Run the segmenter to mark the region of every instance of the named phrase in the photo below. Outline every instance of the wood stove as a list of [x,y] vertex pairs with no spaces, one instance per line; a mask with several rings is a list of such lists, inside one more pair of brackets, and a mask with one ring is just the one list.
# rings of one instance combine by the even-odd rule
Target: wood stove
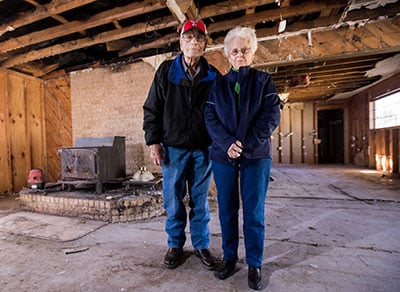
[[61,181],[63,185],[68,185],[81,183],[96,184],[96,193],[102,193],[103,183],[123,179],[126,175],[125,152],[125,137],[119,136],[110,136],[108,137],[97,137],[77,138],[73,147],[63,147],[58,149],[61,161]]

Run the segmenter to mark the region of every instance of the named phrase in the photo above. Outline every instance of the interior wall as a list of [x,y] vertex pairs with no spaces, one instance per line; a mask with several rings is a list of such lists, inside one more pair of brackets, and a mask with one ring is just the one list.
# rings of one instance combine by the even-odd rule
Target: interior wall
[[44,92],[45,114],[45,119],[46,131],[45,135],[46,139],[46,165],[45,167],[46,181],[51,182],[55,182],[59,180],[61,171],[60,158],[58,151],[59,147],[72,146],[72,128],[71,105],[70,79],[69,75],[65,73],[51,78],[44,79]]
[[399,173],[400,153],[399,154],[400,144],[399,137],[400,127],[396,127],[385,129],[374,130],[369,129],[369,117],[370,113],[369,102],[378,97],[394,91],[399,90],[400,78],[400,74],[396,74],[358,94],[351,98],[349,105],[349,109],[351,112],[349,121],[351,125],[351,143],[352,147],[351,156],[351,162],[357,165],[361,165],[381,171],[389,173]]
[[0,192],[15,192],[20,190],[27,185],[27,180],[29,172],[32,168],[39,168],[44,169],[46,152],[45,145],[45,135],[43,93],[43,83],[40,79],[10,71],[0,69],[0,174]]
[[273,134],[271,139],[272,145],[273,163],[296,164],[302,163],[307,164],[315,164],[319,162],[318,155],[318,148],[322,138],[318,136],[318,111],[322,110],[339,109],[344,109],[344,155],[343,159],[345,164],[349,162],[349,149],[347,144],[348,138],[347,105],[346,101],[333,101],[329,102],[319,102],[297,103],[286,103],[281,112],[281,120],[280,124]]
[[[27,175],[32,168],[43,168],[48,183],[58,181],[60,170],[60,163],[57,151],[60,147],[73,145],[73,141],[79,137],[108,136],[126,136],[126,148],[127,172],[132,173],[143,165],[152,171],[160,171],[148,160],[148,149],[145,145],[142,127],[143,115],[142,106],[154,75],[154,68],[149,63],[137,63],[119,67],[110,67],[85,70],[42,80],[12,71],[0,70],[0,192],[16,192],[27,185]],[[400,73],[349,99],[339,101],[286,104],[282,110],[282,121],[271,138],[273,158],[273,163],[302,163],[309,164],[318,163],[318,140],[316,119],[318,110],[340,108],[344,109],[345,164],[350,163],[388,172],[399,173],[400,155],[400,127],[378,130],[369,130],[369,101],[378,96],[397,89],[400,82]]]
[[144,138],[144,133],[142,129],[143,121],[143,111],[142,107],[154,76],[154,69],[149,63],[134,63],[126,65],[113,67],[106,67],[79,71],[71,73],[72,136],[74,142],[77,138],[86,137],[117,136],[125,136],[126,160],[126,168],[127,174],[132,174],[142,166],[146,166],[150,171],[160,171],[150,163],[148,157],[148,149],[145,145]]

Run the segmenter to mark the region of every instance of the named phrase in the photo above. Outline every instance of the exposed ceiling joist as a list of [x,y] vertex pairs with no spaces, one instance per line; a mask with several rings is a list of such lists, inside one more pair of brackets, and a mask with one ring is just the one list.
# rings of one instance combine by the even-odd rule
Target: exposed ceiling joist
[[16,29],[54,15],[58,15],[62,13],[93,2],[98,0],[73,0],[67,1],[59,0],[55,0],[50,3],[45,5],[38,6],[33,12],[28,12],[19,14],[17,18],[9,22],[5,23],[0,26],[0,36],[9,31],[13,31]]
[[[122,65],[130,62],[152,58],[160,60],[174,56],[179,52],[179,29],[184,20],[199,16],[206,23],[209,34],[208,47],[205,55],[223,74],[229,70],[229,64],[224,55],[222,43],[227,31],[238,25],[247,25],[255,28],[259,40],[253,66],[271,74],[280,93],[289,95],[289,101],[304,101],[325,100],[337,95],[348,96],[349,91],[354,91],[379,79],[381,70],[375,70],[375,65],[400,54],[400,0],[369,0],[365,1],[345,0],[334,1],[292,0],[206,0],[202,1],[184,0],[78,0],[12,0],[0,2],[0,66],[39,77],[60,70],[68,71],[117,63]],[[400,70],[394,65],[381,74],[391,74]],[[304,77],[309,78],[309,82],[293,82]],[[366,72],[376,72],[373,76],[367,76]]]

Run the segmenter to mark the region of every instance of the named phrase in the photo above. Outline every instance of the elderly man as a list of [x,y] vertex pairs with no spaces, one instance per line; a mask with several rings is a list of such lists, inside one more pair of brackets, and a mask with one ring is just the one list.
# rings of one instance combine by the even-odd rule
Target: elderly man
[[175,59],[166,61],[161,64],[157,71],[143,107],[144,111],[144,127],[146,144],[150,147],[150,157],[154,164],[162,167],[163,181],[163,193],[164,207],[167,213],[165,228],[168,235],[168,250],[165,256],[164,263],[167,268],[174,269],[183,263],[186,257],[183,249],[186,240],[185,229],[187,222],[187,215],[184,197],[188,193],[190,210],[189,215],[191,240],[195,255],[200,258],[203,265],[210,270],[215,268],[215,261],[208,248],[210,243],[208,226],[210,217],[207,197],[211,178],[211,167],[208,155],[208,147],[211,142],[204,123],[204,107],[212,81],[219,75],[217,70],[209,64],[203,56],[206,46],[207,27],[201,20],[193,19],[185,22],[182,28],[180,36],[180,43],[181,51]]

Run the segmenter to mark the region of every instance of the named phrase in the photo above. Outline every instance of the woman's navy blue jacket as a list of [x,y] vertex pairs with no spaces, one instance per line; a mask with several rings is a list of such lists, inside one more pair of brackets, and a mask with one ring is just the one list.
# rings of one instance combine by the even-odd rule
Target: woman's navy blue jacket
[[[218,162],[228,164],[235,164],[234,160],[228,157],[227,151],[231,144],[238,140],[243,144],[244,148],[241,157],[248,159],[252,159],[271,158],[270,142],[269,140],[272,133],[279,124],[280,120],[280,100],[276,91],[275,86],[270,75],[264,72],[259,71],[250,67],[240,67],[239,71],[230,70],[228,74],[220,77],[215,80],[211,88],[208,100],[205,107],[205,114],[206,126],[211,137],[212,141],[210,152],[210,158]],[[240,106],[238,110],[237,104],[238,97],[234,90],[236,81],[240,83]]]
[[156,73],[146,100],[143,106],[144,116],[143,130],[145,131],[145,140],[147,145],[163,143],[164,146],[170,146],[185,149],[197,149],[206,148],[210,145],[211,141],[205,126],[204,117],[204,106],[208,97],[209,90],[212,83],[219,74],[217,70],[208,63],[204,57],[200,57],[200,73],[194,78],[197,78],[193,84],[187,77],[183,69],[182,60],[183,55],[181,52],[175,59],[166,61],[161,64]]

